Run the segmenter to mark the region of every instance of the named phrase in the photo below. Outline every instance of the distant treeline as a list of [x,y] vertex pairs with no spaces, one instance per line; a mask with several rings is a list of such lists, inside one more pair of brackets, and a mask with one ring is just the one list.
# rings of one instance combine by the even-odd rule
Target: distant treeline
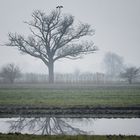
[[[120,77],[119,76],[113,77],[109,75],[102,73],[96,72],[98,73],[90,73],[86,72],[88,73],[65,73],[67,74],[56,73],[54,76],[54,82],[57,83],[98,83],[96,84],[101,83],[101,84],[104,83],[121,83],[121,82],[125,83],[126,81]],[[15,80],[15,83],[48,83],[49,79],[47,74],[43,74],[29,73],[22,73],[20,77]],[[0,83],[6,83],[6,81],[1,78],[0,79]],[[136,82],[140,82],[140,78],[138,78],[134,81]]]

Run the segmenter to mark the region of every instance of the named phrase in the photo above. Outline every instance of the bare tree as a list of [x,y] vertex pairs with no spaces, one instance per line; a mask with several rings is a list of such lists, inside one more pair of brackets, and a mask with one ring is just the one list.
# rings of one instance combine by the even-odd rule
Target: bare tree
[[109,52],[107,53],[106,54],[103,61],[105,69],[107,75],[111,76],[111,78],[118,76],[119,76],[120,72],[124,69],[123,58],[118,55],[114,53]]
[[29,25],[31,33],[31,35],[26,38],[22,35],[20,35],[16,33],[9,33],[9,41],[10,42],[5,45],[12,46],[13,46],[17,48],[22,52],[38,58],[42,60],[48,68],[49,74],[49,82],[52,83],[54,82],[54,62],[58,60],[63,58],[74,59],[80,58],[85,54],[91,53],[95,52],[98,49],[95,47],[93,42],[85,41],[80,42],[79,40],[81,37],[94,35],[94,31],[89,24],[86,24],[80,23],[76,26],[75,24],[74,26],[74,17],[70,15],[65,15],[61,14],[61,12],[60,8],[53,11],[48,15],[45,14],[45,13],[38,10],[32,13],[32,20],[28,22],[24,22]]
[[21,76],[21,72],[19,68],[19,67],[14,64],[10,63],[12,64],[6,64],[8,65],[4,66],[0,72],[0,76],[4,79],[4,81],[11,83],[14,83],[15,80]]
[[120,74],[121,77],[125,79],[130,83],[128,84],[132,84],[133,80],[137,78],[138,77],[140,72],[140,68],[132,67],[128,67],[130,68],[126,68],[125,71]]

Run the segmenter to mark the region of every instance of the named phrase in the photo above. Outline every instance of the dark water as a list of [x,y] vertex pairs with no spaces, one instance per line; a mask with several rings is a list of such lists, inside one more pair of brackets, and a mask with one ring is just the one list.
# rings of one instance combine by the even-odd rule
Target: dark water
[[124,119],[117,118],[113,119],[100,118],[102,119],[84,118],[0,118],[0,132],[4,133],[15,132],[25,133],[32,134],[57,134],[55,135],[60,134],[71,135],[82,134],[93,135],[91,134],[100,135],[117,135],[121,134],[124,135],[140,135],[140,119],[138,118]]

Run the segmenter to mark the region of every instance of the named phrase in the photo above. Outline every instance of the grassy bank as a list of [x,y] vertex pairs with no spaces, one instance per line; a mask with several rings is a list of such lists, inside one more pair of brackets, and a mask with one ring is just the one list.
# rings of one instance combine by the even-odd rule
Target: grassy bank
[[85,136],[87,135],[83,136],[85,135],[71,136],[60,136],[62,135],[56,136],[44,136],[28,135],[24,135],[18,134],[20,135],[10,134],[0,134],[0,140],[123,140],[121,139],[126,140],[139,140],[140,138],[140,137],[136,136]]
[[90,85],[85,85],[35,85],[0,85],[0,104],[3,105],[11,104],[14,105],[38,105],[59,106],[109,106],[131,106],[140,105],[140,87],[139,85],[135,86],[136,85],[130,86],[115,85],[111,86],[109,85],[99,86],[95,86],[91,84]]

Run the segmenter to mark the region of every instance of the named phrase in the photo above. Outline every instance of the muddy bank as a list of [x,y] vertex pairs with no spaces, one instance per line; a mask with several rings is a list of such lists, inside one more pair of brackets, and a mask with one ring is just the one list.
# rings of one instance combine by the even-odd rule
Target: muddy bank
[[140,108],[139,106],[123,107],[91,107],[87,106],[77,107],[56,107],[38,106],[27,106],[5,105],[1,105],[0,108],[0,118],[7,117],[17,117],[21,116],[26,117],[61,117],[66,118],[64,117],[77,118],[90,118],[88,117],[97,118],[135,118],[140,118]]

